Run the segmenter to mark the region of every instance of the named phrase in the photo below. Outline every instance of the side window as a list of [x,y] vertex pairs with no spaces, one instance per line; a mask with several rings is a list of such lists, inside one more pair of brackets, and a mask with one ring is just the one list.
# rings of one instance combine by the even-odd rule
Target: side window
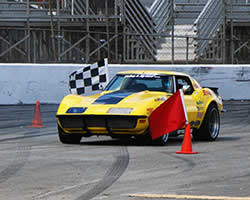
[[190,86],[191,90],[185,93],[186,95],[190,95],[192,94],[194,90],[191,82],[189,78],[185,76],[176,76],[176,90],[178,90],[182,88],[184,86]]
[[167,93],[173,93],[174,89],[173,78],[173,76],[162,76],[162,86]]

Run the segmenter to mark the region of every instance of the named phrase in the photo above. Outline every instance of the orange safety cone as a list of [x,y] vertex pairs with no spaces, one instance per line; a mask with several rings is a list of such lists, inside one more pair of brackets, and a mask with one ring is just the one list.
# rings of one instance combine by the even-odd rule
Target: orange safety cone
[[42,120],[40,110],[40,101],[38,101],[37,100],[36,105],[33,118],[32,125],[27,126],[30,127],[40,128],[44,127],[42,124]]
[[199,152],[193,152],[192,149],[192,142],[191,137],[190,124],[188,123],[185,128],[184,139],[182,145],[181,151],[178,151],[175,153],[180,154],[196,154]]

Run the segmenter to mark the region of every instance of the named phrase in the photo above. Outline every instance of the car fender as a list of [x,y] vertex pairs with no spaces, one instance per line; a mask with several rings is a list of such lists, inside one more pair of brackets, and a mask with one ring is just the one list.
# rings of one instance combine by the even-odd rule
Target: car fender
[[220,113],[221,113],[221,112],[223,108],[222,104],[222,100],[221,97],[214,93],[214,91],[208,88],[202,88],[202,90],[201,90],[203,94],[202,96],[204,109],[203,110],[203,114],[201,120],[201,122],[197,128],[199,128],[201,125],[203,121],[208,109],[211,104],[215,104]]
[[90,96],[86,97],[88,96],[75,95],[72,94],[65,96],[61,102],[58,109],[57,113],[58,114],[56,115],[65,114],[70,107],[82,107],[82,105],[84,105],[86,106],[90,104],[95,100],[97,95]]

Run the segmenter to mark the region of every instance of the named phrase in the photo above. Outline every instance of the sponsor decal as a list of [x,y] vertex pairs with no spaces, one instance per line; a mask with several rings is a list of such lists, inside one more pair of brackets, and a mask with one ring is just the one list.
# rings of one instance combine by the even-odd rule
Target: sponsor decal
[[194,121],[192,121],[189,123],[191,127],[192,126],[194,125]]
[[197,101],[196,104],[199,105],[203,105],[205,103],[202,101]]
[[194,123],[195,126],[198,126],[200,123],[199,119],[198,121],[197,119]]
[[154,100],[155,102],[160,101],[164,101],[168,98],[164,97],[161,97],[157,98]]
[[126,79],[127,77],[130,78],[160,78],[160,76],[156,74],[128,74],[130,75],[125,75]]
[[203,111],[204,109],[204,107],[197,106],[197,111]]
[[198,84],[194,83],[194,86],[196,89],[199,88]]
[[207,95],[211,95],[211,92],[206,90],[203,90],[203,94],[206,96]]
[[203,112],[197,112],[197,118],[202,118],[203,114]]
[[149,115],[153,112],[154,108],[147,108],[146,110],[148,115]]
[[200,123],[200,121],[198,120],[194,121],[191,121],[190,124],[192,126],[198,126]]

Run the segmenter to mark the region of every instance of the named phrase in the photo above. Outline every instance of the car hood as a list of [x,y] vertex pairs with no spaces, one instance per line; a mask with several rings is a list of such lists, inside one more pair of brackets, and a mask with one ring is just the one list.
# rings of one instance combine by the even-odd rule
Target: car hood
[[106,93],[102,94],[98,97],[91,103],[94,105],[101,105],[99,104],[106,105],[119,105],[117,106],[123,105],[127,105],[125,104],[132,105],[132,104],[135,105],[145,103],[155,98],[155,97],[164,96],[164,93],[160,92],[140,91],[142,92],[124,91],[114,91],[116,92]]
[[57,114],[65,114],[69,108],[76,107],[83,107],[87,108],[83,114],[94,115],[98,114],[101,115],[108,114],[108,110],[111,108],[132,108],[132,112],[129,114],[136,115],[148,115],[157,107],[171,95],[164,92],[141,91],[141,92],[128,91],[124,91],[118,90],[120,91],[114,91],[110,92],[105,91],[99,94],[91,96],[69,95],[64,98],[59,107]]

